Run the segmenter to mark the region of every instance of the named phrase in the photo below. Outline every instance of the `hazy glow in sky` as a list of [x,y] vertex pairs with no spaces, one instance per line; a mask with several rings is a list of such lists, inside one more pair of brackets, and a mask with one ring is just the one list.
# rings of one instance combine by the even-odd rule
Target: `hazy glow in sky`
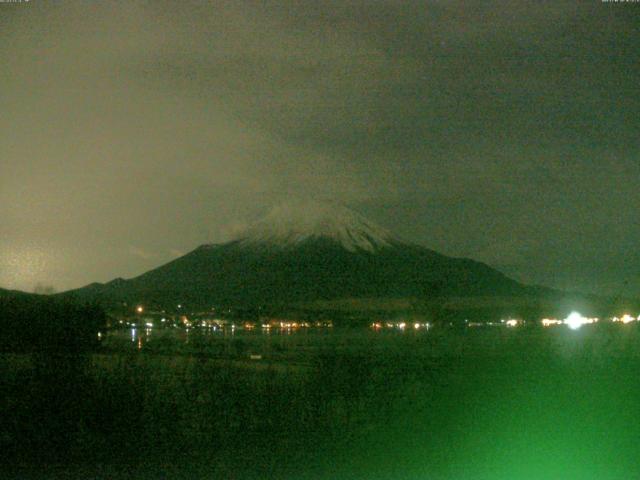
[[640,264],[638,206],[640,99],[638,81],[640,58],[635,31],[640,11],[634,4],[562,1],[544,5],[495,2],[92,2],[0,3],[0,83],[0,287],[30,290],[40,281],[62,289],[141,273],[205,242],[223,241],[281,198],[326,197],[343,202],[404,237],[446,254],[483,260],[520,280],[573,289],[640,292]]

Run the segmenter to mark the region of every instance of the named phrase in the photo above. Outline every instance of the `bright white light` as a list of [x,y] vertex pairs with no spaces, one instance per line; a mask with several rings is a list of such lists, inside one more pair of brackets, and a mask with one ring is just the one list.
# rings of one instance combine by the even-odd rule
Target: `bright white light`
[[153,327],[153,323],[147,322],[145,325],[150,328]]
[[565,320],[564,323],[570,328],[575,330],[579,328],[583,325],[583,316],[576,312],[572,312]]
[[599,320],[596,318],[588,318],[583,316],[577,312],[572,312],[563,322],[570,328],[574,330],[578,329],[585,324],[590,324],[595,323]]
[[516,327],[518,324],[519,323],[518,320],[514,319],[510,319],[506,321],[506,325],[509,327]]

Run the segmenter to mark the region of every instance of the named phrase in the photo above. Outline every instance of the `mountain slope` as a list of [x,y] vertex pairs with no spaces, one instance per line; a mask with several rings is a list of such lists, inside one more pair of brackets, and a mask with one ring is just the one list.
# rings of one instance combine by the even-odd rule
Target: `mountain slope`
[[398,298],[402,297],[499,296],[526,295],[534,291],[482,263],[467,259],[450,258],[426,248],[401,241],[387,230],[376,225],[360,215],[343,207],[306,205],[298,206],[280,206],[233,241],[224,244],[204,245],[173,261],[130,280],[117,279],[106,284],[93,284],[74,292],[85,297],[110,301],[151,301],[166,305],[189,302],[194,305],[230,304],[239,305],[274,304],[357,297]]

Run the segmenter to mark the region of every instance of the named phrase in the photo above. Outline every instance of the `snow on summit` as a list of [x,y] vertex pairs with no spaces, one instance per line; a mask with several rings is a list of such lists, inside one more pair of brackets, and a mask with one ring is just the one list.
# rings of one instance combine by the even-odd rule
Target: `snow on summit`
[[243,244],[267,243],[284,247],[294,245],[309,239],[320,238],[328,238],[336,241],[349,251],[363,250],[372,252],[382,247],[390,246],[393,240],[391,233],[385,229],[373,223],[360,214],[343,206],[330,203],[302,202],[298,204],[283,204],[275,207],[262,219],[249,228],[239,239]]

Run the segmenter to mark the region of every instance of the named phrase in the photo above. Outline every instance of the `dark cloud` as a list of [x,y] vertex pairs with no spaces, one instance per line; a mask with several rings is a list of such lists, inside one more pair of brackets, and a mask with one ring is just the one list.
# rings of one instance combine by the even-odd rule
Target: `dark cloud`
[[0,5],[2,80],[0,136],[0,285],[31,290],[39,281],[62,289],[140,273],[204,242],[224,241],[271,203],[285,197],[322,196],[348,203],[408,238],[449,254],[481,259],[522,280],[575,289],[640,292],[640,259],[632,247],[640,231],[636,212],[638,204],[640,101],[638,82],[640,58],[636,40],[639,11],[634,5],[593,2],[516,3],[510,2],[390,2],[373,1],[297,2],[190,2],[28,3]]

